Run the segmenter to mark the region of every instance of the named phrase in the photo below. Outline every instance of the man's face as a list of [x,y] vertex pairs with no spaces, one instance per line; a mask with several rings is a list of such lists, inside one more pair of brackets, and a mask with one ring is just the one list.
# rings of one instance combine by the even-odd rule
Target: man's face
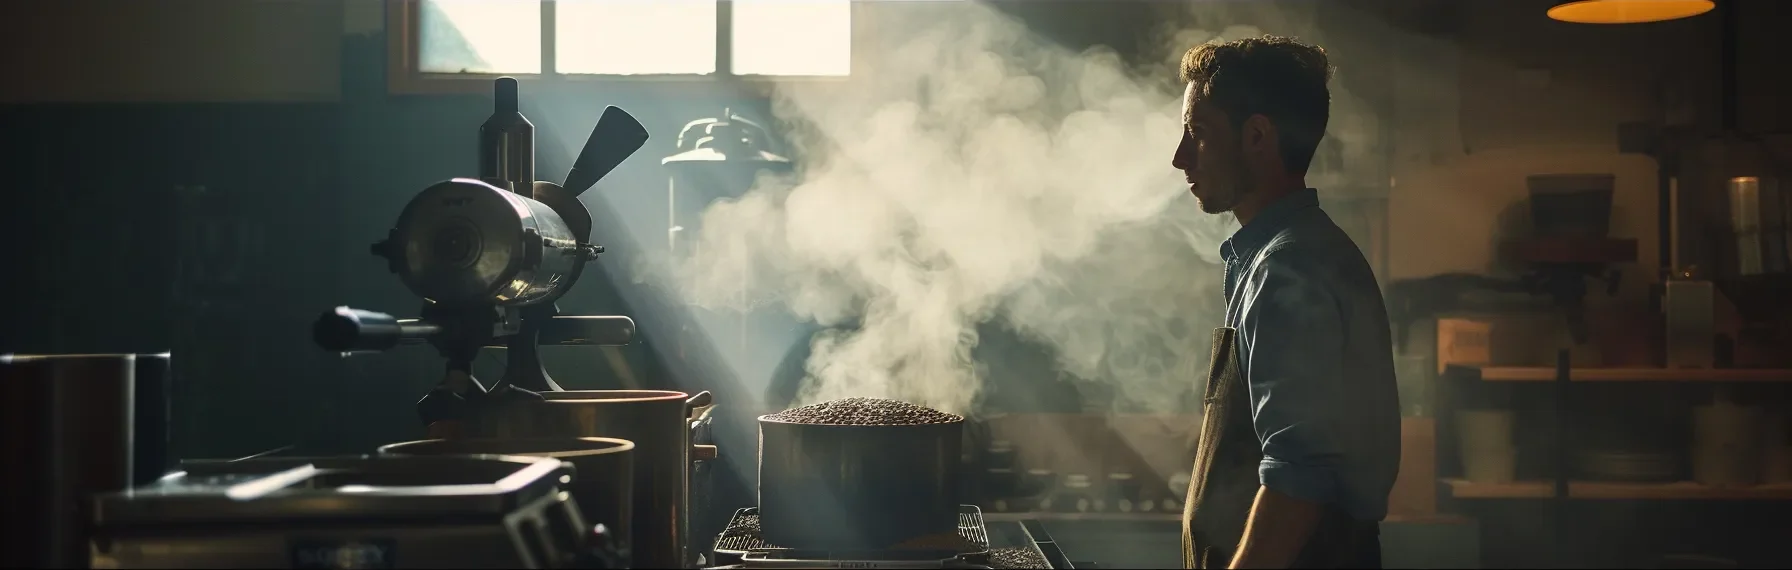
[[1231,211],[1249,190],[1249,176],[1241,146],[1241,136],[1224,113],[1198,96],[1195,86],[1191,81],[1185,89],[1183,100],[1183,136],[1173,158],[1172,165],[1183,172],[1193,194],[1204,212],[1215,214]]

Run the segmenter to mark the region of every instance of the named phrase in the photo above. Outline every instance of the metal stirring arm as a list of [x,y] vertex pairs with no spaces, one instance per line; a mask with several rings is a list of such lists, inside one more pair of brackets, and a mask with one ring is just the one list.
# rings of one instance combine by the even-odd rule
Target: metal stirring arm
[[[345,307],[339,307],[322,315],[314,325],[314,340],[321,347],[330,351],[359,354],[385,351],[399,346],[432,343],[450,327],[436,319],[400,319],[388,314]],[[537,339],[539,345],[575,346],[625,346],[632,342],[636,329],[634,321],[627,316],[553,316],[540,322]],[[486,336],[479,347],[508,348],[510,334]],[[494,319],[492,327],[504,326]],[[521,324],[510,325],[520,332]]]
[[481,348],[506,348],[506,374],[489,394],[507,397],[539,398],[538,392],[560,390],[543,368],[538,351],[539,345],[580,346],[623,346],[631,343],[635,334],[634,320],[624,316],[556,316],[553,304],[524,308],[521,312],[486,306],[453,308],[429,303],[422,312],[423,319],[400,319],[388,314],[339,306],[319,317],[313,328],[315,342],[327,350],[348,354],[362,354],[387,350],[403,345],[431,343],[448,362],[442,382],[417,402],[418,410],[425,425],[462,419],[469,414],[470,402],[488,397],[488,391],[472,374],[472,362]]

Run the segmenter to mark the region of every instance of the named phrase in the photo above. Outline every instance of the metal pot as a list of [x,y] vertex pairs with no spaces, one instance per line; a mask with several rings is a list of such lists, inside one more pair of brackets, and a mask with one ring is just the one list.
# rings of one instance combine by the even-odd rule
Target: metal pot
[[571,463],[575,470],[572,482],[567,486],[588,525],[604,524],[623,545],[632,540],[633,460],[634,443],[623,439],[587,437],[582,438],[526,439],[440,439],[405,442],[386,445],[377,450],[383,456],[479,456],[483,455],[549,457]]
[[957,533],[963,421],[922,425],[882,426],[796,424],[760,417],[759,512],[765,541],[783,548],[831,550],[878,550],[923,536],[950,535]]
[[151,484],[168,473],[173,464],[171,425],[172,381],[171,355],[167,353],[135,355],[133,387],[134,414],[132,442],[133,487]]
[[709,406],[712,399],[707,391],[693,396],[682,392],[642,390],[542,391],[543,400],[505,399],[472,415],[466,425],[469,436],[475,438],[519,439],[573,437],[609,437],[634,441],[634,494],[632,534],[632,555],[637,568],[683,568],[691,563],[688,553],[689,481],[691,461],[713,459],[716,454],[715,446],[694,446],[690,439],[690,418],[694,411]]
[[128,354],[100,355],[0,355],[0,450],[20,477],[0,486],[0,512],[5,514],[10,547],[0,552],[0,567],[37,568],[86,567],[91,496],[129,488],[132,474],[133,388],[136,356]]

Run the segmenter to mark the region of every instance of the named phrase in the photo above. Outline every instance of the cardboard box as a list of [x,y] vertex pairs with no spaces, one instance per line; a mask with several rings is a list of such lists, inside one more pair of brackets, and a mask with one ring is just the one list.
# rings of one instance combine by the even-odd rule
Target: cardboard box
[[1493,324],[1485,321],[1455,318],[1439,318],[1437,322],[1437,373],[1442,374],[1449,365],[1488,366],[1493,363]]

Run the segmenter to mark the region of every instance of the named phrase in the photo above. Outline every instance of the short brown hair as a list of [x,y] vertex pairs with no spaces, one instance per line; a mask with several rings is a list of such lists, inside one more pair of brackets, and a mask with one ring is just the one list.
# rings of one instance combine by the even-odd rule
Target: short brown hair
[[1292,172],[1306,172],[1328,124],[1330,97],[1328,84],[1333,71],[1324,49],[1285,37],[1265,36],[1197,46],[1187,51],[1181,60],[1181,81],[1194,84],[1195,92],[1227,114],[1237,129],[1252,115],[1264,115],[1276,126],[1285,167]]

